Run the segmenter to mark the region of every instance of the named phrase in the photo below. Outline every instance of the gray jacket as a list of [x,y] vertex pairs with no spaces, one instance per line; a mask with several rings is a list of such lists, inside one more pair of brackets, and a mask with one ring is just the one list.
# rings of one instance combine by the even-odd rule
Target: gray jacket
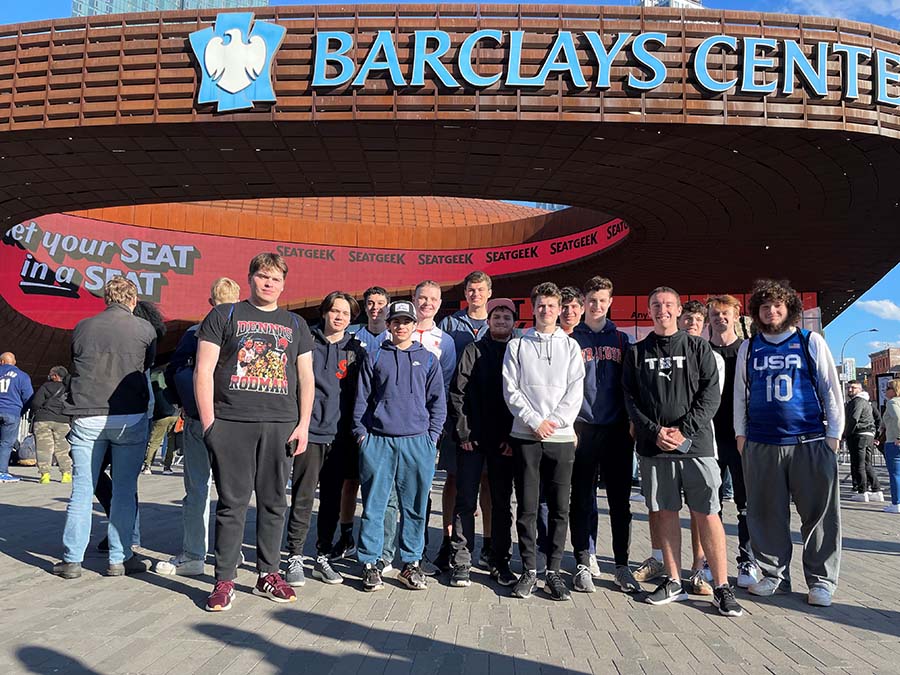
[[65,413],[74,417],[121,415],[147,412],[149,400],[149,392],[144,371],[152,365],[155,355],[156,332],[148,321],[135,316],[125,305],[112,304],[99,314],[80,321],[74,329],[72,339],[72,359],[73,371]]

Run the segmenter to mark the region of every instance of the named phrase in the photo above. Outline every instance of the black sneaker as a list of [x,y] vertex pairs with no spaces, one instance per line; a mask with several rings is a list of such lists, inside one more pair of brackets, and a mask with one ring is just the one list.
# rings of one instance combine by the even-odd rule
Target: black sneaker
[[562,577],[558,572],[548,571],[545,578],[544,590],[548,593],[553,600],[560,601],[570,600],[571,594]]
[[418,563],[406,563],[398,576],[399,580],[412,590],[427,590],[427,581],[425,576],[421,570]]
[[646,596],[645,600],[650,604],[655,605],[663,605],[688,599],[688,595],[684,590],[680,581],[676,581],[665,577],[656,589]]
[[495,580],[500,586],[511,586],[517,583],[517,577],[512,573],[508,563],[504,561],[504,562],[492,568],[490,574],[491,578]]
[[351,532],[346,533],[342,533],[338,541],[333,547],[331,552],[329,558],[334,561],[346,558],[350,558],[356,554],[357,548]]
[[368,562],[364,567],[363,572],[363,587],[365,591],[370,592],[380,590],[384,588],[383,580],[377,566]]
[[145,573],[150,571],[150,562],[142,556],[133,555],[122,563],[109,563],[107,570],[107,576],[121,576]]
[[453,567],[450,577],[450,585],[454,587],[467,587],[471,585],[470,574],[470,567],[467,565],[458,565]]
[[485,540],[482,545],[478,560],[478,564],[485,569],[490,569],[491,567],[492,552],[491,545],[489,540]]
[[714,589],[713,601],[721,615],[731,617],[739,617],[743,615],[743,610],[736,600],[733,589],[728,585],[724,585]]
[[526,570],[522,574],[516,583],[512,593],[513,596],[521,599],[526,599],[531,596],[537,584],[536,571]]
[[451,547],[447,542],[440,547],[437,555],[433,561],[434,566],[438,568],[442,572],[446,573],[451,571],[452,567],[451,561],[452,553]]

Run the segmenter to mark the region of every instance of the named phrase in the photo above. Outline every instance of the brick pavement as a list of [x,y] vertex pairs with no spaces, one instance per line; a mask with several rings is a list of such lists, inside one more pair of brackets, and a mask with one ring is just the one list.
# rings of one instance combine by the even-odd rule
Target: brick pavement
[[[757,602],[740,592],[746,615],[738,620],[722,618],[702,599],[656,609],[612,589],[610,558],[603,558],[604,579],[594,595],[573,594],[572,603],[553,603],[540,592],[528,601],[516,600],[479,570],[466,590],[433,582],[427,592],[413,593],[389,579],[383,592],[364,594],[355,565],[342,566],[348,581],[337,588],[309,579],[294,605],[279,605],[249,594],[255,575],[250,565],[240,571],[234,609],[215,615],[202,610],[212,579],[146,575],[130,578],[101,577],[107,562],[94,548],[106,521],[97,513],[84,576],[71,582],[53,577],[48,571],[59,555],[68,486],[36,484],[35,470],[22,468],[23,483],[0,486],[0,589],[0,673],[132,673],[189,675],[303,673],[516,675],[562,673],[900,673],[900,587],[895,582],[900,565],[900,517],[882,513],[879,505],[844,502],[844,560],[841,586],[831,609],[808,608],[801,581],[793,594]],[[143,552],[156,559],[176,551],[180,538],[180,476],[141,476]],[[649,548],[644,505],[636,503],[632,559],[642,558]],[[726,517],[730,552],[736,548],[735,507],[727,504]],[[601,554],[609,553],[606,508],[601,513]],[[439,516],[431,514],[432,542],[438,540]],[[254,560],[253,544],[245,544],[245,556]],[[570,570],[575,565],[568,555],[563,567]],[[253,522],[244,541],[253,542]],[[796,562],[792,576],[803,580]]]

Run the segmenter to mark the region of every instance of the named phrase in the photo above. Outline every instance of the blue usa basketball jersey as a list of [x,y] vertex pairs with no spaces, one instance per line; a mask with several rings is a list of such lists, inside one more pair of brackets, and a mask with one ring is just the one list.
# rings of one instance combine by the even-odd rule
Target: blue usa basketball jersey
[[770,445],[792,445],[824,437],[825,431],[822,408],[816,390],[816,374],[809,370],[815,366],[807,351],[808,332],[798,330],[780,343],[772,344],[757,336],[751,339],[748,351],[746,381],[748,389],[747,404],[747,440]]

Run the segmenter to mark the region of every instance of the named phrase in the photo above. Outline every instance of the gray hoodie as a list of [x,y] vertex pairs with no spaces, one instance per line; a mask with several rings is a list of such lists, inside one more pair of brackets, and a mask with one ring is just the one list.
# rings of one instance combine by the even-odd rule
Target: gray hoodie
[[559,428],[545,442],[575,442],[574,423],[582,406],[585,371],[579,344],[564,333],[560,327],[554,333],[543,334],[529,328],[521,337],[510,340],[503,362],[503,392],[506,403],[514,417],[511,436],[526,440],[536,440],[534,432],[546,418],[555,422]]

